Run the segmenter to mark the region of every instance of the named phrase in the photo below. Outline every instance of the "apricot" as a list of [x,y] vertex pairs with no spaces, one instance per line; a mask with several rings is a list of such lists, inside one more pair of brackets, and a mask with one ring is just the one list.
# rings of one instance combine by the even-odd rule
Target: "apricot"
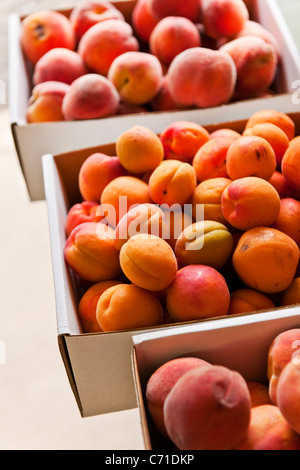
[[120,220],[129,210],[133,205],[147,203],[152,203],[149,194],[149,189],[147,184],[138,178],[131,176],[121,176],[114,179],[106,185],[101,195],[101,199],[100,200],[103,211],[105,212],[107,221],[112,227],[116,227]]
[[221,138],[215,138],[211,139],[200,147],[194,158],[192,165],[195,170],[198,182],[219,177],[228,178],[227,167],[227,153],[232,143],[231,139]]
[[186,50],[177,55],[172,62],[167,73],[168,84],[171,96],[179,106],[205,108],[227,104],[233,96],[236,84],[237,73],[235,63],[229,54],[219,50],[213,50],[202,47],[195,47]]
[[250,421],[251,411],[250,396],[245,379],[238,373],[222,366],[210,366],[196,367],[187,372],[179,378],[165,399],[164,408],[164,416],[166,429],[170,439],[179,450],[229,450],[240,444],[246,435]]
[[65,244],[64,253],[65,259],[69,267],[82,279],[92,282],[96,282],[113,279],[117,279],[121,275],[121,271],[119,259],[119,253],[114,246],[114,230],[110,227],[100,222],[86,222],[75,227],[68,238]]
[[224,277],[216,270],[210,266],[198,265],[190,265],[179,269],[174,280],[167,290],[166,297],[166,302],[167,310],[170,316],[175,322],[190,321],[214,317],[218,317],[227,315],[230,302],[230,295],[228,287]]
[[290,236],[297,244],[300,248],[300,202],[292,198],[285,198],[280,200],[280,212],[278,217],[274,223],[273,227]]
[[170,245],[164,240],[154,235],[148,234],[138,234],[131,237],[122,247],[120,253],[120,263],[124,274],[131,282],[144,289],[156,292],[165,289],[171,284],[175,277],[178,269],[176,257]]
[[227,172],[231,180],[235,180],[246,177],[253,176],[267,180],[271,178],[276,169],[276,159],[274,150],[268,141],[261,137],[254,135],[249,136],[244,136],[232,143],[227,153]]
[[234,141],[242,136],[241,135],[239,132],[229,128],[219,128],[221,129],[216,129],[216,130],[210,133],[210,139],[219,138],[228,138]]
[[81,166],[78,177],[78,183],[80,192],[83,198],[87,201],[94,201],[99,204],[103,190],[104,190],[108,183],[118,177],[127,175],[127,171],[122,166],[118,157],[113,155],[112,157],[100,152],[97,152],[92,154],[85,160]]
[[197,0],[186,0],[184,3],[180,0],[149,0],[149,8],[152,13],[157,19],[161,19],[168,16],[179,16],[187,18],[194,22],[198,22],[201,9],[201,1]]
[[272,177],[270,178],[269,183],[272,184],[277,191],[281,199],[293,197],[295,196],[295,192],[293,190],[289,185],[282,173],[279,171],[275,171]]
[[206,221],[197,222],[186,228],[179,237],[175,246],[175,253],[179,266],[196,265],[207,265],[219,270],[228,262],[233,250],[233,239],[232,235],[224,225],[214,221],[204,220]]
[[69,89],[69,85],[64,83],[53,81],[48,82],[44,82],[37,85],[32,89],[26,110],[26,120],[28,123],[64,121],[64,116],[62,108],[64,98]]
[[228,186],[233,182],[229,178],[221,177],[216,178],[212,178],[201,182],[196,188],[193,195],[192,202],[193,212],[193,216],[196,222],[198,221],[198,216],[197,214],[199,206],[203,206],[204,214],[204,220],[209,220],[213,221],[218,222],[224,225],[229,225],[223,214],[221,206],[221,199],[223,192],[227,186]]
[[137,0],[132,12],[132,22],[134,30],[139,38],[147,43],[149,40],[151,33],[159,20],[155,18],[150,8],[149,3],[150,0]]
[[285,420],[277,406],[267,404],[256,407],[251,410],[251,418],[246,437],[243,442],[238,445],[235,450],[300,450],[300,436],[292,430],[287,421]]
[[299,170],[300,166],[300,136],[294,138],[290,141],[289,146],[284,155],[281,164],[281,170],[283,175],[289,184],[294,190],[299,191],[300,189],[300,174]]
[[245,3],[241,0],[211,0],[203,2],[202,13],[202,19],[204,26],[207,35],[213,38],[218,39],[226,37],[231,37],[240,32],[249,18],[249,13]]
[[261,178],[255,177],[245,177],[236,180],[226,187],[222,194],[221,201],[221,206],[223,215],[229,224],[233,227],[239,230],[244,231],[248,230],[252,228],[261,226],[266,227],[271,226],[276,220],[280,211],[280,198],[274,187],[267,181]]
[[277,404],[283,416],[294,431],[300,435],[300,407],[299,403],[300,385],[300,360],[291,360],[283,370],[279,378],[277,389]]
[[101,220],[101,216],[98,215],[99,204],[94,201],[84,201],[81,203],[77,203],[72,206],[68,211],[65,223],[65,230],[67,237],[68,237],[74,228],[82,223],[89,222],[98,222]]
[[166,398],[169,393],[179,378],[188,371],[196,367],[208,366],[207,362],[199,358],[193,357],[183,357],[170,360],[159,367],[153,372],[147,381],[145,394],[146,396],[147,408],[150,414],[152,420],[157,430],[166,437],[168,437],[164,422],[164,414],[163,409]]
[[160,138],[164,149],[164,159],[179,160],[191,164],[199,148],[211,138],[207,130],[202,126],[196,123],[182,120],[183,121],[176,121],[166,126],[160,134]]
[[163,312],[162,307],[158,299],[153,295],[145,290],[138,287],[132,284],[119,284],[107,289],[101,296],[97,304],[96,315],[97,321],[102,331],[112,331],[129,330],[161,325],[163,321]]
[[268,386],[264,384],[258,382],[252,381],[247,381],[247,384],[251,399],[251,408],[254,408],[258,406],[265,405],[270,405],[272,404],[270,399],[269,394]]
[[189,226],[193,223],[193,219],[190,213],[185,206],[180,208],[174,207],[169,209],[163,206],[161,207],[166,221],[166,225],[168,228],[167,234],[163,237],[175,251],[175,246],[178,239],[183,230]]
[[170,207],[174,205],[174,204],[183,205],[187,202],[192,195],[196,187],[196,176],[194,168],[190,164],[176,160],[164,160],[152,173],[149,179],[149,190],[150,196],[153,202],[161,205],[165,204]]
[[266,295],[262,293],[252,289],[239,289],[231,292],[231,297],[229,310],[228,314],[231,315],[249,313],[251,313],[262,310],[266,310],[275,308],[274,302]]
[[78,310],[79,317],[85,332],[87,333],[100,332],[102,331],[97,321],[96,312],[97,306],[99,299],[105,290],[115,285],[120,284],[120,281],[108,280],[106,281],[101,281],[95,284],[88,288],[79,301]]
[[134,126],[122,133],[118,138],[116,144],[116,152],[123,167],[130,172],[136,174],[141,174],[156,169],[162,161],[164,157],[164,151],[162,143],[160,139],[153,131],[146,127],[141,125],[134,125]]
[[288,306],[300,304],[300,278],[296,277],[293,281],[291,285],[284,291],[283,296],[281,300],[281,306]]
[[267,227],[257,227],[245,232],[241,237],[232,258],[234,267],[239,277],[248,287],[266,294],[276,293],[281,292],[289,287],[294,279],[299,259],[299,249],[296,243],[290,237],[275,229]]
[[289,140],[292,140],[295,136],[295,124],[293,120],[287,114],[277,110],[269,109],[264,109],[266,110],[261,110],[254,113],[249,119],[246,124],[245,130],[253,127],[257,124],[262,123],[267,123],[265,122],[271,123],[277,126],[283,130],[286,134]]

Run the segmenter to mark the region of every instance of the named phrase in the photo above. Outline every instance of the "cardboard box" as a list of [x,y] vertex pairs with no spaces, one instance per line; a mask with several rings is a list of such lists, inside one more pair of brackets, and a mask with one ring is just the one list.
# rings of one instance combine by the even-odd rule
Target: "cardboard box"
[[[88,156],[97,151],[110,155],[115,155],[115,143],[60,154],[43,156],[43,170],[45,186],[45,191],[49,217],[49,225],[55,289],[58,336],[58,342],[68,377],[82,416],[89,416],[126,409],[135,408],[137,404],[131,365],[131,356],[132,336],[151,330],[160,331],[171,326],[156,327],[145,330],[87,334],[83,333],[78,317],[78,292],[71,272],[66,265],[63,254],[66,240],[64,228],[66,217],[70,207],[81,200],[78,184],[78,176],[81,165]],[[242,132],[247,120],[242,120],[214,125],[205,126],[209,132],[221,127],[227,127]],[[294,115],[290,114],[296,125],[297,134],[300,130],[300,113]],[[165,122],[163,116],[156,122],[160,132],[164,128]],[[172,324],[172,328],[182,327],[182,324]],[[187,117],[182,113],[183,118]]]
[[212,364],[225,366],[240,373],[246,380],[259,382],[267,385],[267,360],[269,347],[276,336],[284,331],[295,328],[300,328],[300,306],[288,308],[250,315],[225,318],[214,321],[209,321],[195,325],[187,325],[180,328],[143,334],[133,337],[133,346],[132,357],[137,396],[139,405],[141,426],[145,450],[169,450],[174,448],[171,442],[161,435],[155,427],[148,412],[145,397],[146,384],[152,373],[159,367],[170,360],[186,356],[198,357]]
[[[138,122],[158,132],[162,116],[165,124],[181,119],[182,112],[145,113],[140,115],[120,116],[95,120],[68,122],[58,122],[30,124],[26,123],[25,115],[27,104],[31,91],[31,77],[32,71],[23,56],[19,41],[21,18],[17,15],[12,15],[9,19],[9,101],[11,128],[20,164],[31,200],[44,199],[45,195],[43,183],[41,157],[46,153],[54,154],[104,144],[115,141],[119,133]],[[271,108],[281,110],[285,112],[292,112],[300,105],[295,105],[292,100],[293,82],[300,78],[300,62],[297,47],[275,0],[248,0],[252,18],[259,22],[274,35],[278,42],[281,59],[277,76],[275,80],[275,90],[277,94],[273,97],[259,99],[247,100],[218,107],[200,110],[192,110],[185,114],[187,119],[200,123],[217,123],[229,120],[244,119],[257,110],[264,108]],[[136,0],[111,2],[124,13],[129,23]],[[67,16],[71,12],[63,11]]]

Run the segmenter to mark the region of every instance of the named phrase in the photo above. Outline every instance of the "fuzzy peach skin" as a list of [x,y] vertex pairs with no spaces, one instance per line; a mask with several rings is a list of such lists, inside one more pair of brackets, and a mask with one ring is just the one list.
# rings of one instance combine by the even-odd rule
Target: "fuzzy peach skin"
[[170,65],[167,74],[168,84],[171,96],[176,103],[181,106],[204,108],[216,106],[228,103],[231,99],[235,90],[237,75],[236,67],[234,62],[230,55],[220,50],[213,50],[202,47],[196,47],[184,51],[177,55]]
[[193,357],[184,357],[171,360],[168,361],[156,369],[151,375],[147,381],[145,394],[146,398],[147,408],[150,414],[152,420],[157,430],[163,435],[168,438],[168,437],[164,422],[164,414],[163,410],[165,401],[167,396],[175,384],[183,374],[196,367],[208,366],[209,363],[199,358]]
[[275,308],[274,302],[266,295],[262,293],[255,290],[245,288],[247,289],[239,289],[231,292],[231,297],[229,310],[228,314],[231,315],[249,313],[251,313],[262,310],[266,310]]
[[[299,358],[292,360],[285,367],[280,376],[277,387],[277,404],[283,416],[287,421],[293,430],[300,435],[300,406],[299,402],[300,388],[300,361]],[[298,346],[300,346],[300,341]]]
[[299,249],[296,243],[290,237],[275,229],[268,227],[257,227],[245,232],[241,237],[232,258],[234,268],[236,272],[245,285],[250,288],[266,294],[278,293],[283,291],[289,287],[294,279],[299,260]]
[[47,52],[57,47],[63,47],[71,50],[75,50],[76,44],[76,37],[72,25],[67,17],[60,13],[53,10],[47,10],[31,13],[25,17],[21,24],[20,39],[21,46],[26,57],[33,65]]
[[80,192],[84,200],[89,201],[94,201],[99,204],[103,190],[104,190],[108,183],[118,177],[125,176],[128,174],[121,164],[119,158],[116,156],[109,156],[101,152],[97,152],[92,154],[85,160],[81,166],[78,177],[78,183]]
[[173,16],[168,16],[159,21],[151,33],[149,40],[149,44],[150,52],[160,60],[162,64],[168,67],[176,56],[184,50],[194,47],[201,47],[201,37],[197,27],[193,22],[186,18]]
[[229,54],[235,64],[237,72],[237,81],[235,91],[235,97],[239,99],[244,98],[249,98],[258,96],[262,93],[266,92],[273,82],[276,74],[278,63],[278,59],[276,51],[272,45],[267,43],[261,38],[254,36],[245,36],[240,38],[232,40],[220,48],[220,51]]
[[148,104],[149,105],[151,110],[154,111],[165,111],[181,109],[183,108],[175,103],[170,93],[168,83],[167,77],[165,74],[162,79],[160,88],[157,93],[154,97]]
[[300,436],[292,430],[288,423],[285,419],[277,406],[267,404],[256,407],[251,410],[251,418],[246,437],[243,442],[238,445],[234,450],[274,450],[300,450]]
[[281,164],[281,170],[283,175],[287,181],[290,186],[295,190],[300,192],[300,170],[299,172],[300,166],[300,136],[297,136],[290,141],[289,146],[284,155]]
[[[204,216],[204,220],[209,220],[213,221],[218,222],[224,225],[228,225],[227,221],[223,215],[221,205],[221,198],[225,188],[229,186],[233,182],[229,178],[221,177],[217,177],[206,180],[200,183],[196,188],[193,194],[192,201],[192,211],[193,217],[196,222]],[[204,214],[200,213],[198,216],[198,207],[203,207]]]
[[208,365],[192,369],[179,378],[167,396],[164,405],[164,417],[166,429],[170,439],[179,450],[231,450],[245,438],[250,421],[251,413],[251,403],[250,396],[245,379],[240,374],[225,367]]
[[155,18],[150,9],[149,2],[151,0],[137,0],[137,1],[132,12],[132,24],[135,32],[140,39],[146,43],[148,43],[151,33],[159,20]]
[[68,238],[74,228],[82,223],[89,222],[98,222],[101,220],[101,216],[98,215],[99,211],[99,203],[92,201],[83,201],[82,203],[78,203],[73,205],[68,211],[65,223],[65,231]]
[[281,306],[288,306],[300,304],[300,278],[296,277],[293,281],[291,285],[284,291],[281,301]]
[[163,145],[159,137],[150,129],[142,125],[137,124],[122,132],[117,139],[116,144],[116,152],[123,167],[130,172],[134,174],[142,174],[148,171],[152,171],[159,166],[164,157],[164,152]]
[[63,114],[66,121],[78,120],[95,119],[110,116],[116,114],[120,98],[118,92],[111,83],[104,77],[95,73],[89,73],[82,76],[73,81],[64,98],[62,108]]
[[69,89],[69,85],[59,82],[52,81],[48,82],[44,82],[37,85],[33,88],[26,109],[26,121],[29,123],[63,121],[64,117],[62,109],[64,98]]
[[228,178],[227,165],[227,153],[232,143],[230,139],[219,137],[217,138],[211,139],[200,147],[193,160],[192,165],[195,170],[198,183],[206,180],[220,177],[224,178]]
[[154,235],[148,234],[138,234],[131,237],[122,247],[120,253],[120,262],[122,270],[125,275],[131,282],[144,289],[155,292],[161,291],[167,288],[171,284],[175,277],[178,269],[176,257],[170,245],[164,240]]
[[92,285],[87,290],[80,299],[78,307],[78,311],[81,323],[86,333],[100,332],[102,331],[97,321],[96,313],[98,301],[105,290],[116,285],[120,284],[120,281],[108,280],[106,281],[101,281]]
[[179,16],[187,18],[194,22],[198,22],[201,14],[202,0],[187,0],[183,3],[182,0],[149,0],[149,8],[152,13],[156,18],[161,19],[171,15],[175,16]]
[[295,136],[295,124],[291,117],[284,113],[280,111],[271,109],[266,109],[255,112],[249,119],[246,124],[245,129],[253,128],[256,124],[268,122],[278,126],[280,128],[285,132],[289,140],[292,140]]
[[249,389],[251,400],[251,407],[254,408],[258,406],[265,405],[270,405],[272,404],[270,399],[269,394],[268,386],[264,384],[258,382],[252,381],[247,381],[248,391]]
[[274,35],[268,30],[259,23],[255,21],[249,19],[245,23],[244,27],[234,36],[234,39],[245,36],[250,36],[248,35],[260,37],[262,39],[273,46],[277,52],[278,58],[279,56],[279,48],[278,43]]
[[300,227],[299,223],[300,219],[300,201],[293,198],[285,198],[280,200],[280,212],[278,217],[273,225],[273,227],[277,229],[290,236],[297,244],[300,248]]
[[64,253],[65,259],[68,265],[81,279],[93,282],[97,282],[105,280],[116,279],[121,275],[119,257],[119,253],[114,246],[114,230],[110,227],[100,222],[88,222],[79,225],[73,229],[65,244]]
[[226,37],[231,37],[240,32],[244,27],[247,20],[249,20],[249,13],[245,3],[241,0],[203,0],[202,13],[202,19],[205,29],[207,35],[213,38],[218,39]]
[[195,170],[190,164],[182,162],[178,160],[164,160],[152,173],[149,179],[149,193],[153,202],[160,205],[164,204],[170,207],[176,204],[181,206],[185,204],[193,194],[197,184]]
[[167,290],[166,299],[167,310],[170,316],[175,322],[190,321],[214,317],[218,317],[227,315],[230,302],[230,295],[228,287],[224,277],[216,270],[210,266],[198,265],[190,265],[179,269],[174,280]]
[[238,230],[245,231],[255,227],[264,226],[264,227],[271,226],[276,220],[280,212],[280,198],[274,187],[267,181],[258,177],[245,177],[236,180],[226,187],[222,194],[221,201],[221,206],[223,215],[229,224]]
[[87,67],[93,72],[106,76],[112,63],[116,57],[126,52],[139,50],[139,45],[137,40],[133,34],[133,30],[131,26],[124,21],[116,19],[111,19],[96,24],[90,28],[88,30],[81,39],[78,46],[78,52],[83,59]]
[[232,143],[232,144],[228,150],[226,158],[226,166],[228,175],[230,179],[235,180],[246,177],[256,177],[269,180],[275,172],[277,165],[275,153],[269,142],[264,138],[254,135],[244,136]]
[[154,55],[139,51],[130,51],[124,53],[113,60],[108,71],[108,78],[117,90],[123,102],[136,105],[143,105],[151,101],[156,95],[160,89],[163,77],[163,72],[162,67],[158,59]]
[[69,19],[71,23],[76,34],[77,40],[79,41],[87,30],[94,25],[100,22],[105,21],[109,19],[117,19],[125,21],[123,14],[111,3],[107,1],[103,0],[95,0],[93,1],[86,1],[81,4],[75,5],[71,12]]
[[121,176],[114,179],[106,185],[101,195],[101,199],[100,200],[102,209],[105,214],[107,222],[113,227],[116,227],[122,217],[131,209],[133,205],[137,205],[152,202],[149,193],[149,188],[147,184],[138,178],[131,176]]
[[191,164],[197,152],[203,144],[209,141],[210,135],[208,131],[201,125],[193,122],[183,120],[181,121],[175,121],[164,128],[160,135],[160,139],[163,145],[165,159],[178,160]]
[[219,270],[224,267],[232,254],[233,250],[233,238],[226,226],[214,221],[206,220],[204,221],[196,222],[185,229],[179,237],[175,246],[175,253],[179,266],[196,265],[207,265]]

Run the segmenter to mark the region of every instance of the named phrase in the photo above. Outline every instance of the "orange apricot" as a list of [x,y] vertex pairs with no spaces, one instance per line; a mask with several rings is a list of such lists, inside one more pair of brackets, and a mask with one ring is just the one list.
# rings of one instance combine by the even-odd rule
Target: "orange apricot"
[[248,313],[252,313],[257,311],[275,308],[273,301],[266,295],[262,293],[252,289],[239,289],[231,292],[231,297],[229,310],[228,314],[231,315]]
[[289,140],[292,140],[295,136],[295,124],[291,117],[281,111],[269,109],[264,109],[266,110],[261,110],[254,113],[249,119],[246,124],[245,130],[253,127],[259,123],[265,123],[267,122],[276,125],[283,130],[286,134]]
[[216,139],[211,139],[200,148],[196,154],[192,163],[195,170],[198,182],[217,177],[228,177],[227,169],[226,165],[227,153],[229,148],[232,143],[231,139],[223,138],[214,138]]

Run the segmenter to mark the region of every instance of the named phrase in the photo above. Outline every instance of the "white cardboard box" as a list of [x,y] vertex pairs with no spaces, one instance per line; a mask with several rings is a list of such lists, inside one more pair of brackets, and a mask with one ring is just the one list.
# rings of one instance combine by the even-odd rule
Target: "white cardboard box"
[[[23,56],[19,41],[21,18],[17,15],[12,15],[9,19],[9,101],[11,128],[20,164],[31,200],[39,200],[45,197],[43,181],[41,158],[46,153],[54,154],[74,150],[80,148],[95,146],[115,141],[120,133],[138,122],[158,133],[162,120],[166,125],[182,118],[182,112],[147,113],[139,115],[124,116],[85,121],[30,124],[26,123],[25,115],[27,103],[31,93],[31,71]],[[276,109],[286,112],[293,112],[300,107],[292,102],[293,83],[300,78],[300,62],[298,50],[291,34],[275,0],[248,0],[251,10],[252,17],[272,33],[277,40],[281,57],[278,75],[275,80],[276,96],[267,98],[248,100],[213,108],[184,112],[186,119],[202,124],[211,123],[217,123],[230,120],[245,119],[251,114],[263,108]],[[124,13],[129,22],[134,4],[135,0],[113,2]]]

